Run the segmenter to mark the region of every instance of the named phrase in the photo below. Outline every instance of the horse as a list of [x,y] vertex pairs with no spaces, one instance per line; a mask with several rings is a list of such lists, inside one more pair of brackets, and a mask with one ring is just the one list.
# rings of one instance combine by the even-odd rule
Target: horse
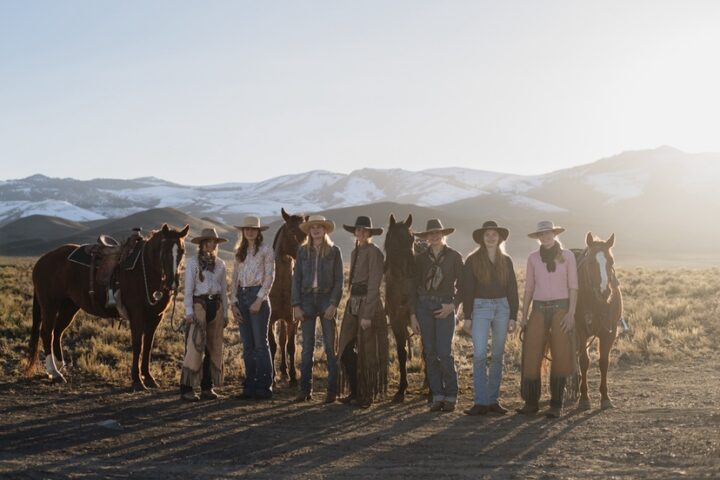
[[414,237],[411,229],[412,221],[412,214],[409,214],[405,221],[397,221],[393,214],[389,215],[389,225],[385,239],[384,246],[386,256],[384,268],[386,285],[386,297],[385,308],[395,340],[399,365],[400,379],[398,390],[391,401],[395,403],[403,402],[408,385],[407,378],[407,360],[411,358],[412,352],[408,328],[410,324],[410,311],[407,285],[414,272]]
[[617,326],[623,311],[623,298],[614,270],[614,258],[611,250],[615,241],[614,233],[605,241],[596,238],[588,231],[585,249],[573,249],[577,263],[579,291],[575,319],[578,361],[580,369],[580,395],[578,406],[582,411],[591,407],[587,385],[587,372],[589,365],[588,348],[595,338],[599,338],[599,364],[601,375],[600,391],[601,392],[601,409],[612,408],[613,404],[608,394],[607,379],[610,351],[617,335]]
[[[62,336],[80,309],[92,315],[103,318],[118,318],[119,309],[104,306],[108,290],[97,285],[90,286],[88,280],[90,274],[89,267],[69,260],[68,256],[80,246],[67,243],[47,253],[38,259],[32,271],[33,287],[33,319],[29,344],[29,354],[25,372],[27,377],[32,374],[39,356],[39,342],[42,337],[46,369],[53,382],[65,383],[66,379],[57,366],[65,364],[62,348]],[[160,386],[150,373],[149,364],[155,331],[173,295],[177,292],[179,276],[178,269],[184,253],[184,239],[190,230],[188,225],[179,231],[164,224],[159,230],[152,232],[149,238],[139,238],[140,247],[139,260],[132,269],[116,268],[115,278],[121,293],[120,301],[128,317],[131,331],[133,358],[131,373],[133,391],[141,391]]]
[[277,231],[273,241],[273,249],[275,253],[275,278],[269,294],[271,306],[271,313],[269,333],[269,340],[273,369],[273,382],[275,378],[275,354],[277,350],[277,344],[274,331],[275,324],[279,321],[279,339],[281,350],[280,376],[281,380],[287,380],[289,375],[289,385],[297,385],[295,362],[297,323],[293,317],[291,301],[291,295],[293,268],[299,246],[304,242],[307,236],[299,227],[301,223],[307,220],[307,216],[299,214],[291,215],[282,208],[281,213],[285,223]]

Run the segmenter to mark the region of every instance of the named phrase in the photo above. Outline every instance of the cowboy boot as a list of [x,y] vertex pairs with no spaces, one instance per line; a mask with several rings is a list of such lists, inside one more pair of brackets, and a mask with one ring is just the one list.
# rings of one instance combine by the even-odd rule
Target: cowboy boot
[[539,408],[538,404],[540,395],[541,383],[540,379],[534,380],[522,380],[521,385],[521,396],[525,401],[524,406],[515,410],[519,413],[524,414],[533,414],[538,412]]
[[559,418],[562,414],[563,397],[565,388],[566,378],[564,377],[559,377],[551,376],[550,382],[551,394],[550,407],[546,413],[547,418]]

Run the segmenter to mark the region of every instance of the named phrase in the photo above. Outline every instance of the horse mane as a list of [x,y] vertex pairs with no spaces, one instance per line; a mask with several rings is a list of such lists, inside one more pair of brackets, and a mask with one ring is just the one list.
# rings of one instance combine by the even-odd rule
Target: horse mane
[[275,252],[277,244],[279,242],[280,236],[284,229],[286,229],[287,224],[283,222],[283,224],[276,232],[273,240],[272,247]]

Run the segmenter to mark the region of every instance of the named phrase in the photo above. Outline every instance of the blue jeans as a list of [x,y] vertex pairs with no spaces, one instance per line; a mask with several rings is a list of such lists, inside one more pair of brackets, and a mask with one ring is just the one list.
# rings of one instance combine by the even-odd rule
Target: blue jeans
[[317,317],[320,317],[323,336],[323,344],[327,359],[328,377],[328,393],[337,394],[338,386],[338,368],[335,350],[335,338],[336,318],[328,320],[323,317],[324,312],[330,304],[330,294],[319,294],[307,293],[302,295],[302,307],[304,315],[301,323],[302,337],[301,373],[300,391],[306,394],[312,393],[312,370],[313,366]]
[[[507,298],[489,299],[475,298],[473,303],[472,322],[472,335],[474,348],[473,363],[473,373],[475,400],[475,404],[482,405],[491,405],[498,402],[502,373],[504,349],[508,330],[510,309]],[[488,337],[492,330],[491,360],[488,377],[487,359]]]
[[263,301],[259,312],[255,314],[250,313],[250,306],[255,302],[260,286],[252,287],[238,288],[237,296],[239,309],[244,320],[239,326],[240,333],[243,343],[243,355],[246,377],[244,385],[244,392],[250,394],[257,394],[267,396],[271,395],[272,389],[272,367],[268,337],[268,333],[270,313],[270,307],[267,301]]
[[433,311],[440,309],[442,303],[453,303],[451,298],[425,295],[420,295],[416,305],[416,316],[420,326],[429,385],[433,396],[434,401],[456,402],[458,391],[458,382],[454,359],[452,352],[452,345],[455,328],[455,314],[453,313],[444,318],[435,318]]

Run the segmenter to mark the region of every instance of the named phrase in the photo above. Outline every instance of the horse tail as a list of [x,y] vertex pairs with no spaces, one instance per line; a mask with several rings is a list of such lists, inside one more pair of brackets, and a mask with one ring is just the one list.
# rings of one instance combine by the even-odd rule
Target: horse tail
[[29,343],[29,353],[25,370],[25,376],[31,376],[39,357],[39,351],[40,333],[42,322],[41,308],[36,294],[34,291],[33,298],[33,304],[32,308],[33,320],[31,330],[31,335]]

